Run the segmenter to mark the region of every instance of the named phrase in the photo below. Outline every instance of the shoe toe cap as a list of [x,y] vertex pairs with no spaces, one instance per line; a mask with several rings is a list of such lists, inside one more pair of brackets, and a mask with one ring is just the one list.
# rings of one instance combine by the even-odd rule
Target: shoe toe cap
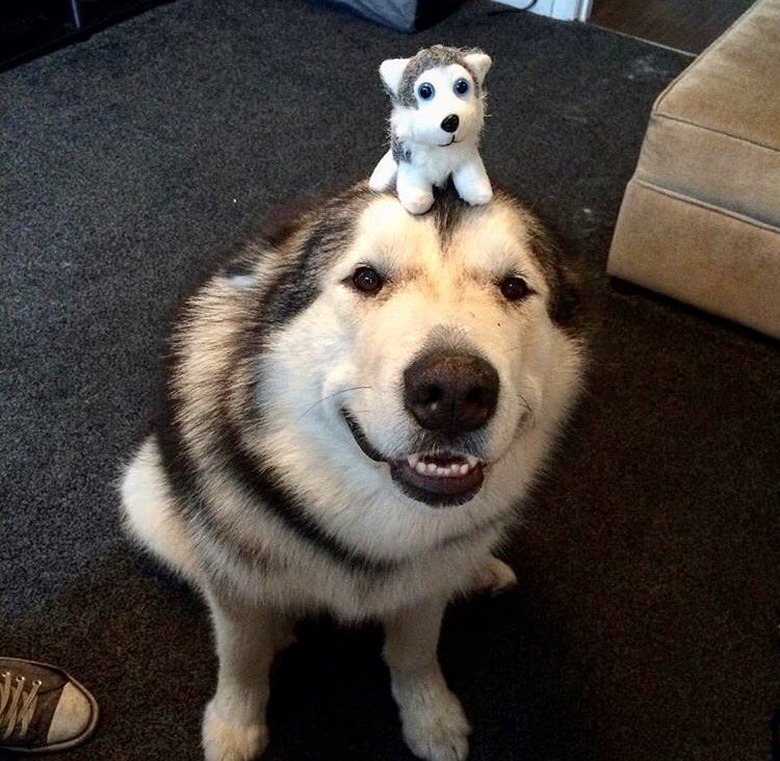
[[73,682],[68,682],[64,686],[52,718],[46,744],[58,746],[72,742],[81,741],[92,732],[97,720],[97,706],[88,694]]

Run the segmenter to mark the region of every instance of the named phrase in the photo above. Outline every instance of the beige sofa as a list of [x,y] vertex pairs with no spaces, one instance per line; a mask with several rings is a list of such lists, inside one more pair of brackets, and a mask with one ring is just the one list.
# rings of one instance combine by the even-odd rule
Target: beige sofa
[[656,99],[635,173],[626,188],[608,260],[608,273],[739,322],[775,337],[780,337],[780,0],[760,0],[694,62]]

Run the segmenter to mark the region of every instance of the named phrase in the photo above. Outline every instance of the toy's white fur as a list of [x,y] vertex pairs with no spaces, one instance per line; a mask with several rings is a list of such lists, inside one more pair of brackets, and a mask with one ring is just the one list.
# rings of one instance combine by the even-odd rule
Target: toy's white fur
[[[369,180],[370,187],[377,191],[391,189],[395,184],[401,204],[412,214],[425,213],[433,204],[433,186],[443,186],[450,176],[461,198],[473,205],[485,204],[492,199],[492,188],[478,150],[479,139],[484,121],[484,79],[492,63],[490,56],[478,51],[459,54],[459,62],[427,67],[410,82],[405,83],[414,95],[414,101],[400,102],[399,96],[404,80],[410,76],[410,64],[426,54],[424,49],[412,59],[388,59],[380,67],[380,76],[393,101],[390,123],[391,147],[378,163]],[[431,85],[435,94],[428,101],[419,96],[419,87],[424,83]],[[442,128],[444,120],[453,116],[457,117],[458,128],[453,132]],[[455,84],[461,80],[469,83],[468,91],[463,94],[456,93]],[[412,76],[420,67],[413,68]]]

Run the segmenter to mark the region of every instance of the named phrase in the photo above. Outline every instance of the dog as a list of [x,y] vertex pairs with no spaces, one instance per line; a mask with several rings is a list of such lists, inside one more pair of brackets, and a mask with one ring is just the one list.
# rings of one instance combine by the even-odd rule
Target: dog
[[206,760],[254,759],[264,751],[268,737],[265,716],[271,659],[291,639],[292,625],[304,615],[327,611],[343,622],[379,621],[385,629],[384,654],[407,745],[427,761],[462,761],[468,754],[469,723],[437,664],[436,650],[443,610],[452,598],[481,587],[499,588],[515,581],[512,570],[492,554],[516,522],[525,498],[544,467],[580,390],[587,353],[579,278],[544,225],[525,206],[502,190],[486,205],[470,206],[448,185],[424,216],[409,215],[392,192],[376,193],[363,182],[251,240],[206,279],[184,303],[174,321],[164,363],[165,411],[122,473],[120,488],[125,527],[138,543],[199,590],[210,607],[219,662],[216,692],[205,711],[202,731]]
[[426,212],[433,204],[433,187],[444,185],[450,177],[462,198],[471,204],[485,204],[492,198],[492,188],[477,148],[484,121],[485,77],[492,64],[491,57],[478,49],[466,50],[436,45],[420,50],[413,58],[385,60],[380,67],[380,76],[392,102],[390,125],[390,148],[377,165],[368,181],[373,190],[384,190],[396,187],[401,203],[410,213],[417,214]]

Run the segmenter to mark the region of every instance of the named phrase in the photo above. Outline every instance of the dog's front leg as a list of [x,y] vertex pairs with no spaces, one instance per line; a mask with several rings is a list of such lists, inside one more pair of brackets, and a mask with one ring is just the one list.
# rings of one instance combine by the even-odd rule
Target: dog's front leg
[[405,739],[411,750],[418,756],[429,761],[463,761],[468,756],[468,737],[470,727],[458,700],[448,689],[438,663],[437,649],[441,620],[447,601],[435,599],[405,609],[384,621],[385,635],[384,657],[390,669],[392,693],[399,708]]
[[277,616],[269,611],[210,593],[206,597],[211,610],[219,665],[217,692],[206,708],[203,724],[203,744],[206,761],[247,761],[258,758],[266,748],[268,737],[265,715],[269,688],[269,672],[277,637]]

